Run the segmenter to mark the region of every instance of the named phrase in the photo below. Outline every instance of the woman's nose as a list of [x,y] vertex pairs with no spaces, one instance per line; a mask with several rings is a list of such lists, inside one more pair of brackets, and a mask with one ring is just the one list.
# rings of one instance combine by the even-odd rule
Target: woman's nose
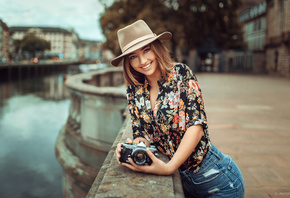
[[140,55],[140,62],[142,65],[146,63],[147,59],[144,55]]

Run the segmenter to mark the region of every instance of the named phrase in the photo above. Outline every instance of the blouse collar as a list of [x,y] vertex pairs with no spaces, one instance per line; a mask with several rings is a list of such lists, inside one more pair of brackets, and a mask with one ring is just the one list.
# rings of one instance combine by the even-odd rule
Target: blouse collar
[[[161,77],[157,82],[160,88],[166,81],[166,79],[162,74]],[[151,87],[146,77],[145,78],[143,88],[146,89],[150,90],[150,86]]]

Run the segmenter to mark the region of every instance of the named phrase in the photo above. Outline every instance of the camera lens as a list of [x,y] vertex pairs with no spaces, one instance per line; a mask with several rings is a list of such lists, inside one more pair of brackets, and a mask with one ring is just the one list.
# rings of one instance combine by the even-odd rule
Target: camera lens
[[142,153],[138,153],[136,157],[138,160],[144,159],[143,158],[143,154]]
[[134,162],[138,165],[144,165],[146,162],[147,156],[146,151],[142,150],[135,150],[133,154],[132,153],[132,158]]

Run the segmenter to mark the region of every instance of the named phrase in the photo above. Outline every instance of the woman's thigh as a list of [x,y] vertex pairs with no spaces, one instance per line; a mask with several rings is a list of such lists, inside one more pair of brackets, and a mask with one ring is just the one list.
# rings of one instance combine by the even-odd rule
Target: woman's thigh
[[213,146],[212,145],[211,151],[207,155],[205,159],[198,172],[194,173],[187,171],[181,171],[181,177],[185,194],[191,197],[221,197],[225,198],[230,197],[230,198],[237,197],[244,197],[244,181],[241,172],[236,164],[229,156],[222,153]]

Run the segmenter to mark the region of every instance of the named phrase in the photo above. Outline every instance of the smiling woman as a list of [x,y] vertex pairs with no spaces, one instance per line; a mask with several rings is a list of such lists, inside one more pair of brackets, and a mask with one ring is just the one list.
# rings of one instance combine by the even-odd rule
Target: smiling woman
[[[151,159],[152,163],[148,164],[138,164],[130,154],[124,160],[124,145],[122,142],[118,144],[115,152],[117,160],[124,166],[134,171],[159,175],[170,175],[179,170],[184,191],[185,197],[244,197],[244,182],[243,177],[238,167],[235,163],[229,156],[224,154],[213,145],[209,137],[208,124],[206,116],[202,94],[196,77],[187,65],[180,63],[175,63],[170,57],[169,53],[160,41],[170,40],[172,33],[166,32],[159,35],[154,34],[146,23],[142,20],[139,20],[134,23],[123,28],[118,31],[118,38],[122,54],[112,60],[111,65],[116,66],[123,65],[124,74],[127,86],[127,97],[128,107],[131,117],[133,136],[133,140],[127,138],[127,143],[132,144],[134,143],[138,145],[142,142],[148,147],[144,153]],[[156,157],[149,148],[149,146],[155,146],[159,151],[168,156],[170,162],[164,162]]]

